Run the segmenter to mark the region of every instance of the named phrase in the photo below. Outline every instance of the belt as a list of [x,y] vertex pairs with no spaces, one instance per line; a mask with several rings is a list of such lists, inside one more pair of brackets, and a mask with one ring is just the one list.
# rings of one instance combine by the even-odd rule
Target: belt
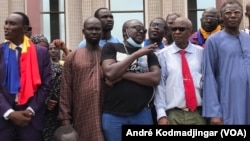
[[[181,110],[185,112],[187,112],[192,111],[190,109],[186,107],[187,108],[176,108],[178,107],[172,109],[174,109]],[[195,109],[195,111],[200,110],[202,110],[202,108],[203,107],[199,106]]]

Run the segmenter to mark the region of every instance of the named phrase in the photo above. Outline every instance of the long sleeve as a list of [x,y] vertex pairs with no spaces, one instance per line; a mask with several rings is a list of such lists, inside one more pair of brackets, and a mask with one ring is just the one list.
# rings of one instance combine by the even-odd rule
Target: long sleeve
[[72,66],[71,62],[72,63],[70,59],[73,53],[68,55],[66,60],[64,64],[63,70],[61,83],[60,85],[60,89],[59,106],[59,112],[58,117],[60,121],[61,121],[63,125],[66,125],[71,124],[72,114],[72,107],[70,106],[74,105],[72,103],[73,96],[72,89]]
[[41,85],[39,86],[37,91],[31,99],[28,104],[34,111],[35,112],[39,110],[44,104],[46,99],[49,95],[50,90],[51,76],[51,65],[50,56],[48,51],[46,48],[39,46],[36,47],[37,51],[37,55],[39,66],[39,70],[41,81]]
[[209,41],[209,38],[206,42],[205,46],[204,55],[203,61],[204,59],[203,72],[203,76],[204,80],[203,85],[203,116],[206,117],[221,117],[222,115],[220,102],[219,101],[218,86],[216,78],[219,72],[217,71],[218,69],[217,65],[218,61],[218,54],[217,49],[214,43],[211,39]]
[[167,116],[165,110],[166,112],[167,107],[166,100],[166,76],[167,78],[166,73],[166,69],[167,71],[166,66],[165,59],[163,55],[162,55],[158,57],[159,62],[161,66],[161,68],[165,68],[163,69],[161,69],[161,78],[160,83],[156,88],[156,90],[154,102],[156,108],[157,116],[157,120],[162,117]]

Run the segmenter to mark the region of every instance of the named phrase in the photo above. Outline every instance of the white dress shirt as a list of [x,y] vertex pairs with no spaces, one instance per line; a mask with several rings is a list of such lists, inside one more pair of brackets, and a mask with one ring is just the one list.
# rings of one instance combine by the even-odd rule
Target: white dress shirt
[[[186,108],[185,96],[184,89],[182,74],[181,56],[179,52],[182,49],[178,48],[174,42],[173,44],[163,49],[159,52],[157,54],[158,59],[161,66],[161,79],[160,84],[156,87],[156,91],[154,103],[156,108],[157,114],[157,119],[166,116],[166,111],[173,108]],[[202,67],[203,49],[201,46],[195,45],[189,42],[188,47],[184,50],[186,51],[185,55],[190,68],[190,72],[193,78],[194,86],[195,84],[196,97],[198,106],[202,105],[201,93],[202,85]]]

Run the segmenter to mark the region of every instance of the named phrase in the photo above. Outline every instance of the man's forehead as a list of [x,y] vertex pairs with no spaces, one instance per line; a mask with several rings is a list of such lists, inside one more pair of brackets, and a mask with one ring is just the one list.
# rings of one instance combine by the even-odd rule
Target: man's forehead
[[179,19],[178,19],[174,21],[173,24],[174,25],[178,25],[178,26],[182,25],[183,26],[187,26],[187,22],[183,20]]
[[107,9],[103,9],[99,11],[99,15],[112,15],[112,13]]
[[102,27],[102,24],[100,22],[96,21],[91,21],[93,22],[88,22],[84,25],[87,27]]
[[129,25],[135,26],[136,25],[144,26],[140,21],[134,20],[130,22]]
[[160,19],[154,19],[153,21],[152,19],[152,23],[163,23],[166,22]]
[[14,14],[10,14],[7,18],[11,19],[9,18],[13,19],[16,19],[21,20],[23,18],[18,14],[12,13]]
[[172,22],[179,16],[175,15],[170,15],[167,19],[166,18],[167,22]]
[[16,14],[10,14],[6,19],[6,21],[10,21],[18,23],[22,23],[22,17],[20,15]]
[[242,11],[243,10],[239,5],[235,4],[227,4],[224,9],[224,11],[229,10],[227,11],[234,10],[241,10]]
[[212,15],[217,16],[215,15],[219,12],[213,11],[206,11],[208,12],[204,12],[203,15]]
[[102,24],[97,18],[88,18],[90,19],[86,19],[84,25],[85,28],[90,27],[96,27],[100,26],[101,28]]

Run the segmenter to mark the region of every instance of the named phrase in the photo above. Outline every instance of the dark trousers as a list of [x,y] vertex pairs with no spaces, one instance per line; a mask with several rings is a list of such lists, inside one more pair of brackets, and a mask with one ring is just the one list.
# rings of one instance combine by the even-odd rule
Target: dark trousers
[[[42,127],[40,127],[40,129],[34,127],[32,123],[32,121],[30,121],[28,125],[24,127],[20,127],[13,124],[11,120],[4,120],[4,127],[3,126],[0,130],[0,140],[3,141],[43,141],[43,136]],[[28,107],[26,106],[20,106],[16,105],[12,108],[17,111],[26,109]],[[43,114],[38,112],[31,120]]]
[[29,123],[29,125],[24,127],[19,127],[15,125],[14,125],[9,121],[10,122],[6,128],[0,129],[0,140],[5,141],[43,141],[42,131],[39,131],[34,128],[33,128],[32,124]]
[[153,105],[151,109],[152,116],[153,122],[154,125],[158,125],[157,118],[157,114],[155,106]]

